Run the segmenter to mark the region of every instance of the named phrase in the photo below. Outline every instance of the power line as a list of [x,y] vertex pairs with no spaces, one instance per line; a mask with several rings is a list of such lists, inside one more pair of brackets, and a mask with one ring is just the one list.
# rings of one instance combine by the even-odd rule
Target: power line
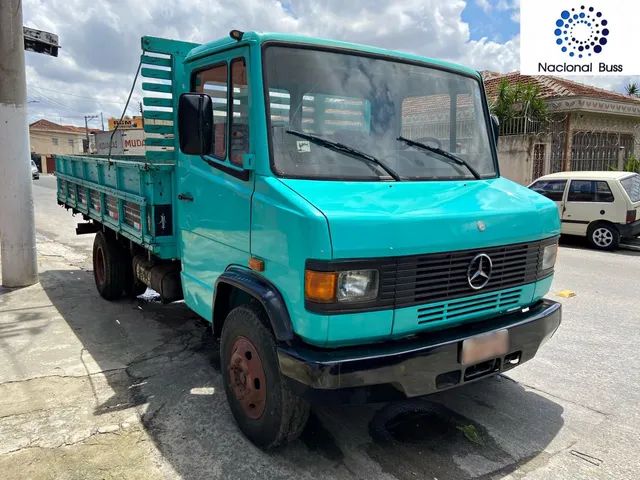
[[82,113],[82,112],[64,104],[56,100],[46,96],[43,94],[39,94],[34,97],[43,102],[48,104],[53,107],[61,108],[69,112]]
[[93,100],[99,103],[107,103],[122,106],[122,102],[116,102],[105,100],[101,100],[94,97],[85,96],[63,92],[53,89],[49,89],[44,87],[36,86],[29,87],[37,90],[41,90],[50,91],[61,95],[65,95],[74,97],[79,98]]
[[[44,103],[49,105],[53,108],[60,108],[68,112],[71,112],[79,114],[83,113],[81,111],[67,105],[40,92],[32,96],[40,100]],[[132,111],[132,107],[128,105],[127,109],[128,113]],[[84,115],[77,115],[76,118],[83,118]],[[64,118],[71,118],[71,116],[67,116]],[[36,86],[36,90],[40,89]],[[114,102],[107,102],[110,103],[116,103]],[[50,88],[46,90],[51,90]],[[57,93],[62,93],[61,91]]]

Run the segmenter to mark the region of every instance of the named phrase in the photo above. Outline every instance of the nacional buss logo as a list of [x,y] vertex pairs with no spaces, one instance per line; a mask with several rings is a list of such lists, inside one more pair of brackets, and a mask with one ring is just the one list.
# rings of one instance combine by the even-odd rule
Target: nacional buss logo
[[583,75],[587,76],[640,75],[640,55],[637,51],[638,42],[635,38],[640,31],[638,20],[640,16],[640,0],[520,0],[520,72],[525,75]]
[[591,6],[589,7],[584,5],[562,11],[556,22],[556,26],[554,33],[556,38],[556,44],[560,47],[562,52],[567,54],[569,57],[581,59],[590,57],[601,53],[608,42],[608,37],[610,33],[608,20],[604,18],[603,13]]

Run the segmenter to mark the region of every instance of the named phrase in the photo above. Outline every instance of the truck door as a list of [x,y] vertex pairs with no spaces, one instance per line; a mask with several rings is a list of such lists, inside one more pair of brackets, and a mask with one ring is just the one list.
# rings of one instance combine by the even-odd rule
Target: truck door
[[212,298],[216,279],[231,264],[246,265],[249,257],[250,221],[250,207],[254,184],[253,174],[241,168],[243,154],[250,151],[249,110],[249,48],[238,48],[199,60],[186,71],[190,78],[190,91],[209,94],[213,102],[213,144],[210,154],[202,156],[180,154],[177,171],[177,202],[179,239],[182,258],[182,278],[185,300],[189,307],[206,319],[212,319]]
[[562,214],[562,229],[563,233],[585,236],[587,232],[588,225],[592,222],[599,219],[611,221],[616,221],[612,218],[614,211],[614,197],[608,184],[607,181],[581,180],[571,180]]

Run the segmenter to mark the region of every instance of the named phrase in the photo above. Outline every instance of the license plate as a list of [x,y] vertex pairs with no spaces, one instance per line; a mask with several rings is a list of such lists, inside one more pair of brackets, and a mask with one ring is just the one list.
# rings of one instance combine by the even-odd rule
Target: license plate
[[475,336],[467,339],[462,342],[461,361],[462,365],[471,365],[493,358],[499,357],[505,355],[508,351],[509,343],[508,332],[506,329]]

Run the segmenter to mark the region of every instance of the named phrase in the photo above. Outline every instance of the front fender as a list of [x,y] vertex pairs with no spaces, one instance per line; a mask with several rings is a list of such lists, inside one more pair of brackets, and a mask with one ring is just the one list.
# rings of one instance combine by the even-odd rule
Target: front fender
[[216,305],[220,305],[223,300],[220,296],[224,285],[233,287],[243,291],[260,302],[266,312],[277,342],[291,342],[294,337],[293,329],[289,313],[283,298],[278,289],[271,282],[255,272],[246,268],[237,266],[230,266],[216,281],[213,300],[214,310],[214,326],[216,322]]

